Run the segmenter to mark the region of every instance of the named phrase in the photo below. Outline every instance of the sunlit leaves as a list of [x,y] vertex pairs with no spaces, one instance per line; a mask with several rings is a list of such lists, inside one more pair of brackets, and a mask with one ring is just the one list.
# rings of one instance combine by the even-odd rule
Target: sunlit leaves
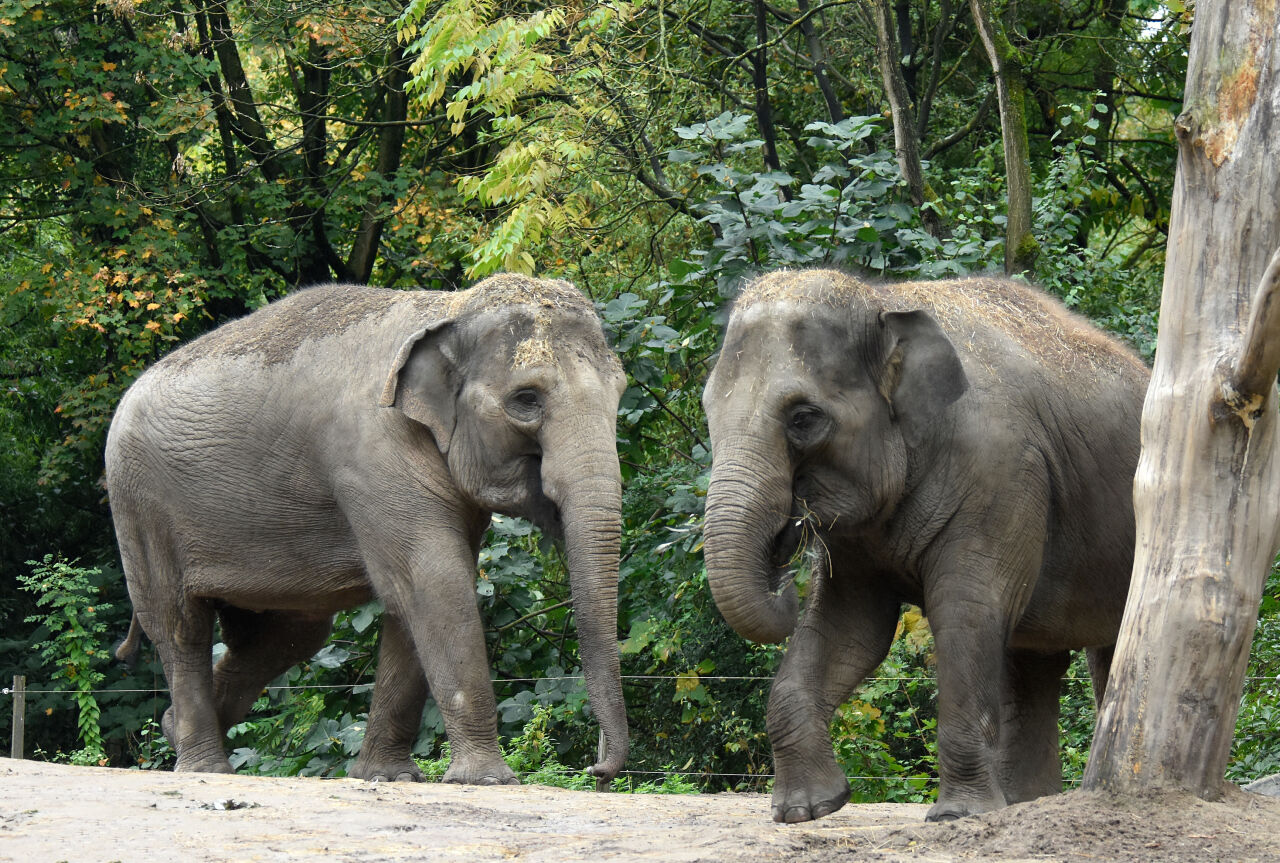
[[[632,14],[628,3],[596,3],[586,14],[574,7],[550,7],[527,13],[510,10],[505,3],[451,1],[438,4],[412,3],[396,23],[413,59],[406,88],[425,110],[442,105],[452,134],[462,136],[472,127],[495,155],[482,171],[457,178],[462,199],[501,211],[501,216],[489,224],[487,237],[477,238],[469,256],[467,275],[477,278],[500,269],[528,273],[538,266],[530,251],[546,239],[588,230],[590,206],[582,195],[598,191],[587,178],[578,176],[596,153],[596,141],[588,131],[589,124],[607,123],[610,112],[587,83],[602,73],[593,64],[606,56],[594,44],[609,27]],[[566,38],[574,41],[567,57],[560,48]]]

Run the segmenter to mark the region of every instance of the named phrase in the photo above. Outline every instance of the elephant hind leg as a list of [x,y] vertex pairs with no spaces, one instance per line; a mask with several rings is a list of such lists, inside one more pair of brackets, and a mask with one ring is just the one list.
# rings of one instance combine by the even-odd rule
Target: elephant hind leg
[[1087,648],[1086,655],[1091,678],[1095,707],[1096,712],[1101,711],[1115,648],[1115,644],[1102,647]]
[[162,729],[177,752],[176,771],[228,773],[233,772],[222,745],[223,733],[217,722],[216,702],[214,698],[211,656],[214,610],[207,601],[190,598],[183,603],[180,613],[169,617],[138,609],[139,622],[156,646],[171,693],[172,705],[163,716]]
[[1022,802],[1061,792],[1062,781],[1058,734],[1060,682],[1070,662],[1070,652],[1045,654],[1028,651],[1010,650],[1006,662],[1007,682],[1002,704],[999,752],[999,773],[1001,786],[1008,803]]
[[213,686],[219,728],[222,735],[245,717],[265,685],[293,666],[314,656],[326,642],[332,627],[332,615],[307,615],[296,612],[272,611],[254,612],[231,606],[224,606],[218,610],[222,639],[228,649],[213,670]]

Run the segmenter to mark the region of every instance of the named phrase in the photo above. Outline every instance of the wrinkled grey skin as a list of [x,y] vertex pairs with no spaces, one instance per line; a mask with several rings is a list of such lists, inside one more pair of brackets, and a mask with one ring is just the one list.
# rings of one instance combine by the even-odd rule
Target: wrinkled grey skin
[[[267,681],[316,652],[326,642],[334,613],[376,597],[385,605],[376,683],[365,740],[352,775],[368,779],[420,779],[410,754],[430,684],[453,749],[446,782],[516,783],[497,746],[495,704],[475,590],[477,554],[492,511],[527,518],[564,541],[588,695],[607,742],[604,756],[590,769],[604,785],[623,765],[628,743],[615,634],[621,494],[614,425],[624,377],[589,302],[568,283],[498,275],[460,293],[387,291],[355,286],[314,287],[294,294],[177,350],[144,374],[122,398],[108,435],[105,471],[135,620],[157,646],[174,701],[164,723],[181,771],[231,772],[222,742],[227,729],[242,719]],[[215,618],[228,649],[215,668],[210,661]]]
[[[745,289],[728,322],[723,348],[703,395],[713,447],[713,470],[706,502],[705,559],[714,600],[730,624],[748,639],[777,643],[795,631],[772,688],[767,717],[775,764],[774,819],[790,822],[819,818],[843,806],[849,786],[835,760],[828,729],[834,710],[886,656],[903,602],[922,606],[936,636],[940,793],[927,818],[941,820],[978,813],[1061,790],[1057,729],[1058,687],[1072,648],[1090,648],[1100,698],[1126,596],[1135,539],[1131,489],[1139,448],[1139,418],[1149,372],[1136,356],[1035,290],[993,278],[871,287],[831,270],[766,275]],[[796,628],[797,600],[787,564],[804,538],[815,561],[804,617]]]

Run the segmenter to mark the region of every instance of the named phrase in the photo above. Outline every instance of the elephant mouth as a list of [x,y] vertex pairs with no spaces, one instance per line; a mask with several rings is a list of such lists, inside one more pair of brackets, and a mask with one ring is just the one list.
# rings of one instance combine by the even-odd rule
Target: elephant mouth
[[771,586],[774,592],[778,591],[791,579],[798,554],[801,550],[805,538],[806,528],[804,519],[796,516],[792,516],[787,519],[785,526],[774,538],[769,558],[773,568]]
[[554,540],[560,541],[564,539],[564,522],[559,508],[549,499],[539,493],[535,498],[529,512],[526,517],[544,534]]

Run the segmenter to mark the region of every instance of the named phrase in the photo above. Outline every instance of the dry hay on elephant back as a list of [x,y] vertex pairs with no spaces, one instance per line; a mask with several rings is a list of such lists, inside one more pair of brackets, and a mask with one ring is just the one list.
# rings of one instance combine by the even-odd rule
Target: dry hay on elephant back
[[812,863],[835,861],[986,861],[1080,863],[1099,861],[1133,863],[1200,863],[1204,861],[1231,861],[1235,863],[1273,863],[1280,860],[1280,799],[1246,792],[1229,785],[1224,798],[1212,803],[1183,792],[1161,792],[1127,799],[1098,792],[1074,791],[951,822],[913,825],[864,836],[857,833],[817,837],[794,860]]
[[979,276],[960,279],[906,282],[866,282],[836,270],[798,270],[769,273],[745,285],[735,305],[742,309],[769,301],[814,303],[837,309],[860,303],[890,311],[930,310],[947,333],[972,350],[982,351],[984,340],[976,337],[979,332],[994,332],[1011,338],[1024,352],[1042,361],[1050,370],[1147,376],[1147,367],[1129,347],[1071,311],[1043,290],[1011,280]]

